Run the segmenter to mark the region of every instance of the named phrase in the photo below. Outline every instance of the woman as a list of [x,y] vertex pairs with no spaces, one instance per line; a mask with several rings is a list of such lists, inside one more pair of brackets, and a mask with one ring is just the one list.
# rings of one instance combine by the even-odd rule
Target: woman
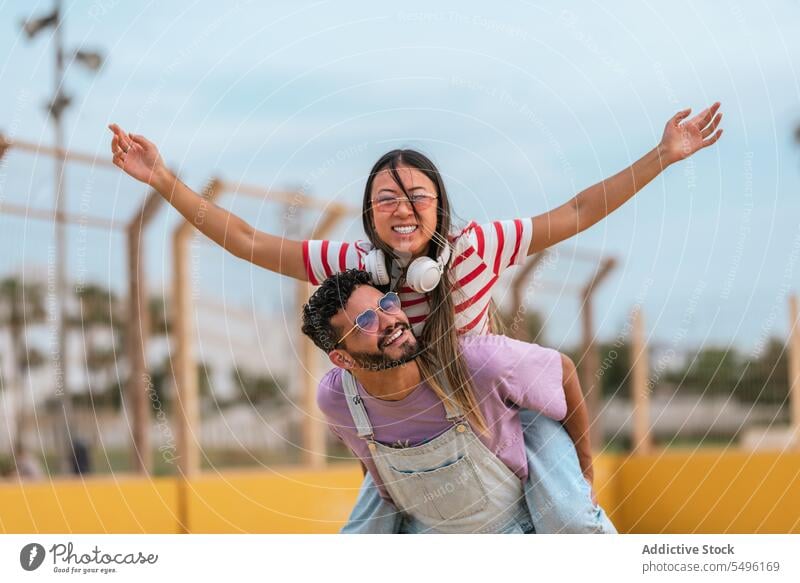
[[[492,288],[505,268],[523,262],[525,258],[584,231],[613,212],[671,164],[715,143],[722,134],[720,104],[716,103],[688,121],[689,108],[678,113],[668,121],[660,143],[632,165],[613,176],[582,191],[565,204],[533,218],[494,222],[483,226],[472,223],[458,232],[452,229],[449,199],[440,174],[431,161],[413,150],[395,150],[382,157],[370,172],[364,193],[362,219],[369,241],[349,244],[326,241],[295,241],[258,231],[233,214],[203,199],[174,176],[162,162],[156,146],[140,135],[132,135],[111,124],[113,162],[132,177],[151,186],[205,235],[238,257],[275,272],[315,284],[331,274],[351,267],[369,270],[375,283],[397,289],[414,328],[425,345],[437,350],[439,361],[452,363],[443,371],[458,403],[467,411],[475,409],[469,378],[457,350],[456,335],[489,333],[488,310]],[[591,452],[586,431],[575,433],[577,423],[570,432],[586,480],[592,482]],[[565,371],[575,366],[563,355]]]

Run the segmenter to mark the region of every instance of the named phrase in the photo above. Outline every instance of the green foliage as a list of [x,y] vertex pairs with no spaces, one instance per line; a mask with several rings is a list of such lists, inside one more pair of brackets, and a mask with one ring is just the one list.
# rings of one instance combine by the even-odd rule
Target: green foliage
[[788,363],[785,344],[780,339],[772,338],[759,356],[747,357],[730,348],[704,348],[694,353],[685,367],[680,370],[665,375],[665,380],[680,386],[680,391],[700,392],[706,394],[728,395],[732,393],[742,402],[766,404],[783,404],[788,398]]
[[664,380],[680,385],[682,390],[690,390],[696,392],[707,392],[717,394],[730,393],[739,381],[743,371],[745,363],[733,348],[706,347],[695,352],[683,369],[664,373]]
[[270,375],[253,374],[236,365],[232,371],[232,380],[239,390],[243,400],[250,403],[274,405],[281,403],[285,400],[281,387],[281,383]]
[[85,329],[94,326],[114,328],[121,328],[124,322],[121,316],[121,308],[119,299],[113,291],[96,284],[89,284],[75,289],[75,295],[78,300],[79,311],[68,319],[72,327]]
[[598,375],[600,379],[601,393],[604,398],[618,394],[624,397],[630,394],[631,388],[631,345],[627,342],[617,341],[613,343],[601,343],[598,347],[600,361]]
[[762,354],[748,362],[740,385],[736,390],[736,396],[744,401],[767,404],[786,404],[788,400],[789,381],[787,348],[781,340],[773,338],[767,344]]
[[44,287],[36,283],[24,283],[15,276],[0,280],[0,326],[22,329],[26,326],[43,322],[46,318],[45,293]]

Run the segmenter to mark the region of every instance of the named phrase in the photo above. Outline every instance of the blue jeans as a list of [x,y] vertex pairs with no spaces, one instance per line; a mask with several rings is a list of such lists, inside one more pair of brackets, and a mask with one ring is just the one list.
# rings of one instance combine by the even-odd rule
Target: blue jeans
[[[529,473],[525,486],[525,496],[533,528],[529,532],[543,533],[581,533],[617,534],[616,529],[602,508],[591,501],[591,488],[583,477],[572,440],[560,423],[535,412],[520,410],[520,417],[523,430]],[[394,505],[380,497],[371,475],[367,473],[361,487],[356,504],[347,522],[340,532],[348,534],[363,533],[380,534],[425,532],[425,527],[412,518],[399,511]]]

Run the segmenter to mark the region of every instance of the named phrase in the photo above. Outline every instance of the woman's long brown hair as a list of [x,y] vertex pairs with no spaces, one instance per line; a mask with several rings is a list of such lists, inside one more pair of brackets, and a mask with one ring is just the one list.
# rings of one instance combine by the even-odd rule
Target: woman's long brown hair
[[[458,341],[458,333],[455,323],[455,308],[452,297],[453,286],[448,265],[444,272],[441,282],[428,296],[430,312],[425,322],[420,340],[426,348],[420,355],[418,362],[423,376],[443,402],[447,397],[439,379],[442,372],[453,391],[453,399],[462,409],[474,427],[484,434],[490,433],[479,407],[472,386],[470,374],[462,357]],[[396,257],[392,249],[378,237],[374,226],[371,196],[374,179],[379,172],[388,169],[403,192],[408,194],[397,172],[398,166],[406,166],[421,171],[434,183],[437,191],[437,226],[428,248],[428,256],[434,259],[438,258],[451,232],[451,215],[449,201],[441,175],[431,160],[415,150],[397,149],[387,153],[375,163],[367,180],[362,207],[362,220],[364,229],[372,244],[383,251],[387,262]],[[412,207],[420,225],[422,224],[417,209]],[[386,273],[391,273],[389,264]]]

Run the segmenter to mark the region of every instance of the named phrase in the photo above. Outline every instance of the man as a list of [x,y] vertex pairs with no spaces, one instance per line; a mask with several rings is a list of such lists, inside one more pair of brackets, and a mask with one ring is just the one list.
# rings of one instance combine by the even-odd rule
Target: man
[[[565,395],[567,384],[562,385],[561,355],[556,351],[498,336],[474,336],[459,338],[461,351],[472,377],[470,390],[458,392],[449,387],[432,350],[426,350],[415,337],[395,293],[384,294],[371,285],[368,273],[352,269],[325,280],[303,309],[303,330],[337,367],[321,380],[317,400],[331,427],[368,469],[356,507],[343,532],[617,532],[601,508],[593,502],[591,488],[584,478],[570,436],[555,419],[586,419],[580,395]],[[380,498],[368,495],[377,488]]]

